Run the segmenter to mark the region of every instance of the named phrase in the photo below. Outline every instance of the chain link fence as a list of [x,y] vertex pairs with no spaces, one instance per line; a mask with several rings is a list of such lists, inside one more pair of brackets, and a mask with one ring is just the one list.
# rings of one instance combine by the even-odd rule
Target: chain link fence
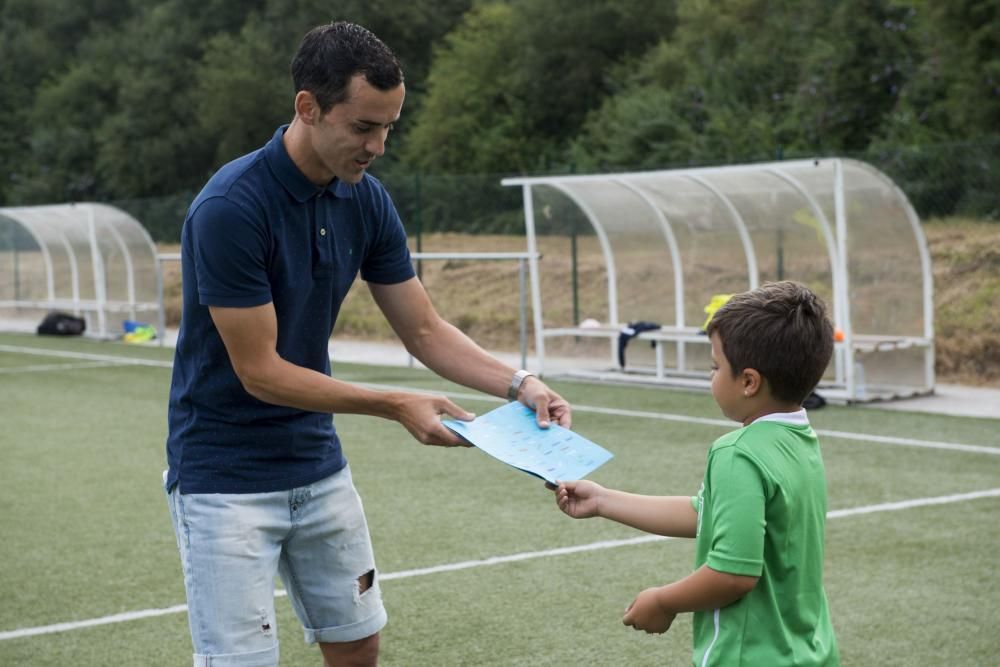
[[903,147],[874,147],[856,157],[861,160],[870,163],[893,179],[906,195],[922,219],[955,216],[992,220],[1000,220],[1000,137],[991,137],[972,142]]

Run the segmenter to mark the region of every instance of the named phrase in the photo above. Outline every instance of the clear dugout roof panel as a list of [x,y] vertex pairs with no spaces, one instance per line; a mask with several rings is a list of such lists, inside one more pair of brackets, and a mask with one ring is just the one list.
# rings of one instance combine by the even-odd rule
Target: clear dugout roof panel
[[125,318],[134,320],[149,312],[158,313],[162,332],[161,277],[155,245],[146,230],[135,218],[112,206],[94,203],[79,203],[24,207],[0,208],[0,313],[5,318],[25,319],[32,316],[39,320],[47,311],[60,310],[86,318],[88,333],[103,337],[121,334]]
[[[542,256],[531,261],[532,302],[539,371],[545,371],[546,345],[560,354],[585,352],[576,371],[604,377],[626,375],[670,384],[707,385],[707,344],[701,329],[712,297],[749,290],[765,282],[787,279],[804,283],[825,299],[840,339],[822,393],[836,400],[859,401],[930,392],[934,386],[932,284],[930,258],[919,220],[903,192],[884,174],[861,161],[833,158],[665,171],[504,179],[503,184],[522,187],[529,254]],[[660,325],[637,336],[650,345],[629,344],[631,363],[621,367],[618,350],[621,328],[639,320]],[[572,309],[566,305],[567,286],[552,284],[546,272],[568,256],[572,265]],[[593,369],[594,350],[578,343],[603,339],[610,343],[612,369]]]

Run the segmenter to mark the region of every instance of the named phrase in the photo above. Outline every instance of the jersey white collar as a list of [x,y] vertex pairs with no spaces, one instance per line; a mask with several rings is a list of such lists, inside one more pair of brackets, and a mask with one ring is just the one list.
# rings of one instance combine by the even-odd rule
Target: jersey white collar
[[771,413],[758,418],[751,423],[767,421],[773,421],[786,423],[801,426],[809,426],[809,420],[805,409],[804,408],[794,412],[780,413]]

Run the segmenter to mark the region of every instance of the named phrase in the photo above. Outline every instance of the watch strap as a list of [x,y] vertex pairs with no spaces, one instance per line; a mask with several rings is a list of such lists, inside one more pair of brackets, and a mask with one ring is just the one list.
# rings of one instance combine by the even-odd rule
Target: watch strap
[[511,401],[517,401],[519,390],[524,381],[527,377],[534,376],[534,374],[526,370],[521,369],[515,372],[513,376],[507,392],[507,398]]

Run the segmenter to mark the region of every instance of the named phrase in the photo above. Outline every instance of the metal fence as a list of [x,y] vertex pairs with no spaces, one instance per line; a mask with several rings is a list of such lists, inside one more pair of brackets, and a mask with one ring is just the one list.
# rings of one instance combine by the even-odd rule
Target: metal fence
[[[878,145],[860,153],[836,155],[864,161],[884,172],[900,186],[921,218],[960,216],[1000,221],[1000,136],[982,138],[975,141],[913,146]],[[524,234],[520,192],[501,186],[501,180],[511,174],[432,175],[415,172],[377,174],[391,194],[409,235],[415,240],[417,251],[422,251],[422,235],[440,232],[459,232],[469,234]],[[165,197],[123,200],[109,202],[127,211],[144,224],[155,241],[167,243],[178,243],[185,213],[196,192],[192,191]],[[833,155],[795,155],[784,153],[782,159],[798,159]],[[661,168],[702,166],[664,164]],[[572,173],[576,170],[571,166],[557,173]],[[554,233],[568,233],[563,229],[552,229]],[[751,157],[742,162],[761,161]],[[633,171],[624,167],[613,171]]]

